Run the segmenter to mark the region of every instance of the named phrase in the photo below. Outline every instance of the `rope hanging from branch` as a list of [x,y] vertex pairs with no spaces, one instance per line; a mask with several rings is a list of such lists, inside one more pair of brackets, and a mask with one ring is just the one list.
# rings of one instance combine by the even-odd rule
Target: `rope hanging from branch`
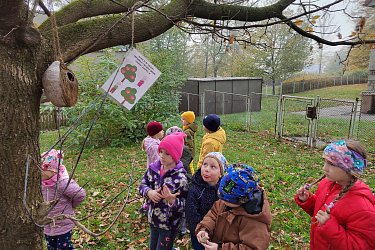
[[55,12],[53,10],[53,5],[52,0],[49,0],[49,7],[51,10],[51,25],[53,42],[52,43],[54,54],[55,60],[48,68],[45,72],[42,79],[45,94],[50,101],[57,107],[70,107],[75,105],[77,101],[78,95],[78,83],[77,79],[72,71],[67,68],[64,63],[60,45],[59,36]]

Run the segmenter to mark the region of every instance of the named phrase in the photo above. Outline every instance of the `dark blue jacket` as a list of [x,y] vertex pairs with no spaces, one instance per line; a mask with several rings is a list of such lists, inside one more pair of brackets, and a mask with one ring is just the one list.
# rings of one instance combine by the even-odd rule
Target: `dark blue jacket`
[[187,227],[190,231],[193,234],[197,225],[203,218],[211,208],[215,201],[219,200],[218,199],[217,191],[219,186],[220,180],[215,186],[211,186],[204,181],[201,175],[201,169],[198,169],[193,177],[191,186],[188,193],[188,197],[186,203],[186,208],[185,213],[186,215]]

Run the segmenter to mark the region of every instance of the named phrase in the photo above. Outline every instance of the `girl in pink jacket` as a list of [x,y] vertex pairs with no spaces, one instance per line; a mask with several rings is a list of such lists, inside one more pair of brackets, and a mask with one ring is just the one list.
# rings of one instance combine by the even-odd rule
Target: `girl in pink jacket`
[[296,203],[306,212],[310,215],[312,219],[310,235],[310,248],[320,250],[328,249],[353,250],[366,250],[375,249],[375,218],[374,197],[369,187],[358,179],[367,165],[367,155],[364,147],[357,142],[341,140],[330,144],[324,149],[323,156],[325,160],[323,168],[325,177],[319,184],[317,190],[314,194],[310,192],[311,185],[307,184],[299,189],[295,197]]
[[[56,200],[57,202],[48,213],[48,218],[53,218],[63,214],[65,215],[74,216],[74,209],[85,199],[86,193],[84,189],[82,189],[72,178],[68,186],[69,176],[64,165],[62,165],[63,159],[63,155],[61,151],[53,149],[42,154],[42,171],[41,175],[42,179],[42,192],[44,201],[51,201]],[[53,219],[52,222],[44,226],[44,232],[47,243],[48,250],[65,249],[74,249],[71,240],[72,230],[75,224],[69,219]]]

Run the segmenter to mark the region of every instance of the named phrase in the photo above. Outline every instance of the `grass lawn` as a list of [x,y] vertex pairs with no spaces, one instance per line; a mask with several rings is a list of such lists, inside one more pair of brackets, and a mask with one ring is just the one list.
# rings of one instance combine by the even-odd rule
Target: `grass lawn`
[[366,91],[367,89],[367,84],[357,84],[353,85],[346,85],[336,86],[324,88],[316,89],[309,91],[294,94],[298,96],[313,97],[319,96],[323,98],[342,99],[346,99],[355,100],[356,97],[360,97],[362,91]]
[[[146,219],[138,213],[138,209],[141,205],[142,201],[137,194],[138,185],[145,169],[145,153],[140,150],[140,144],[120,148],[85,149],[76,171],[75,179],[82,185],[88,182],[85,188],[87,192],[87,197],[84,203],[78,209],[78,217],[84,217],[88,215],[95,215],[81,222],[94,232],[99,232],[103,230],[109,225],[120,208],[126,192],[122,194],[106,209],[100,210],[105,205],[120,192],[126,189],[131,173],[135,181],[131,188],[130,197],[130,202],[122,213],[114,227],[107,233],[97,239],[91,237],[79,230],[74,230],[74,240],[76,248],[93,249],[147,249],[148,237],[148,227]],[[262,179],[262,184],[267,191],[271,205],[273,217],[272,230],[272,243],[269,249],[307,249],[309,240],[309,217],[294,204],[293,197],[298,187],[322,175],[322,166],[321,151],[286,141],[279,141],[273,138],[273,132],[265,131],[261,133],[250,133],[226,128],[228,140],[225,146],[223,153],[231,163],[239,161],[252,165],[258,172]],[[41,149],[46,150],[58,137],[56,132],[41,133]],[[65,164],[69,170],[74,165],[79,149],[70,147],[65,153]],[[375,172],[373,167],[364,178],[373,191],[375,186]],[[190,240],[186,237],[176,244],[182,249],[187,249]],[[200,128],[197,142],[201,142],[202,130]],[[372,154],[372,163],[375,158]]]

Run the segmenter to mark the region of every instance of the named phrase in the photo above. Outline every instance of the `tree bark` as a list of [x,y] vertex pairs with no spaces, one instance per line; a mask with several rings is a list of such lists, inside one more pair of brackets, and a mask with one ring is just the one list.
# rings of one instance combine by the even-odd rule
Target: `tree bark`
[[[0,99],[1,103],[0,116],[0,181],[1,185],[0,194],[0,213],[2,217],[0,221],[0,249],[42,249],[42,239],[41,228],[37,227],[28,216],[23,206],[22,202],[24,191],[25,172],[26,162],[26,155],[29,153],[32,159],[39,160],[39,148],[38,144],[39,136],[39,107],[41,92],[40,76],[38,76],[37,61],[37,54],[31,48],[12,47],[14,48],[0,44]],[[29,169],[27,196],[27,204],[30,206],[36,202],[41,200],[40,189],[40,172],[32,160]]]

